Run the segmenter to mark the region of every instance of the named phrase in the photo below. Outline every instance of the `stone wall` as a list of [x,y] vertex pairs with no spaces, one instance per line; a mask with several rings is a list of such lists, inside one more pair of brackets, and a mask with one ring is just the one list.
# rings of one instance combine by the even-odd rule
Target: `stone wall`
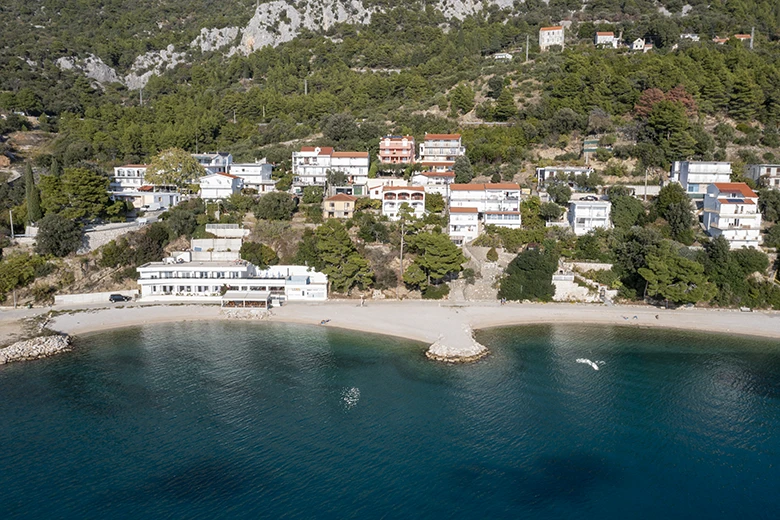
[[17,342],[5,348],[0,349],[0,364],[4,364],[16,361],[22,361],[43,358],[70,351],[70,338],[66,335],[51,335],[49,336],[42,336]]

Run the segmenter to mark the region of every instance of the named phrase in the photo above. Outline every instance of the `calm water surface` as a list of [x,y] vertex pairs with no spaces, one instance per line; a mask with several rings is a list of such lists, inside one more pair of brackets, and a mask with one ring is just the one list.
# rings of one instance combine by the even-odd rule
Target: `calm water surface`
[[[243,323],[153,325],[84,337],[77,352],[48,360],[0,367],[0,518],[660,518],[777,518],[780,494],[780,345],[768,341],[605,327],[548,326],[498,329],[480,333],[479,339],[490,346],[494,354],[475,365],[450,367],[426,361],[421,344],[318,327]],[[599,371],[574,361],[581,357],[603,362]]]

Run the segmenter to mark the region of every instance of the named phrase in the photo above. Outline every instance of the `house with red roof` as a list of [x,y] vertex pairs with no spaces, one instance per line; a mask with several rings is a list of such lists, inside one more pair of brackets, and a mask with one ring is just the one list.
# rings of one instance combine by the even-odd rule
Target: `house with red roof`
[[353,193],[357,195],[365,195],[365,186],[368,180],[369,160],[369,152],[354,152],[350,151],[338,152],[331,147],[302,147],[300,151],[292,153],[293,186],[300,189],[306,186],[325,186],[328,172],[341,172],[345,174],[347,183],[353,186]]
[[758,195],[745,183],[717,182],[709,185],[704,199],[703,222],[707,233],[713,237],[723,236],[729,242],[730,248],[758,247],[761,241],[761,213],[758,206]]

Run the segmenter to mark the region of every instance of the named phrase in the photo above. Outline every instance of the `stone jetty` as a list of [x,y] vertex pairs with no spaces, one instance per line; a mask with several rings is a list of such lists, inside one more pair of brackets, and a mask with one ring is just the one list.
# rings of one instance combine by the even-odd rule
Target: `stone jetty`
[[17,342],[7,347],[0,349],[0,365],[16,361],[22,361],[43,358],[70,351],[70,337],[66,335],[47,335]]
[[426,357],[433,360],[449,363],[463,363],[472,362],[486,356],[489,352],[487,348],[475,340],[473,335],[473,331],[468,325],[464,325],[461,330],[456,329],[450,330],[440,335],[436,342],[430,345],[426,353]]

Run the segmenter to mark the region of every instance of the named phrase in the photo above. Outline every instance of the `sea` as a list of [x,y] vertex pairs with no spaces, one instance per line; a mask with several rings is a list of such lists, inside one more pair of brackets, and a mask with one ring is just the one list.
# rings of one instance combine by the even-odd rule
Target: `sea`
[[780,509],[780,343],[740,336],[710,335],[623,327],[552,325],[481,330],[476,338],[491,349],[491,355],[475,364],[450,366],[426,360],[422,343],[316,326],[242,322],[186,323],[134,327],[78,338],[74,352],[43,360],[0,366],[0,518],[62,519],[245,518],[475,519],[778,518]]

